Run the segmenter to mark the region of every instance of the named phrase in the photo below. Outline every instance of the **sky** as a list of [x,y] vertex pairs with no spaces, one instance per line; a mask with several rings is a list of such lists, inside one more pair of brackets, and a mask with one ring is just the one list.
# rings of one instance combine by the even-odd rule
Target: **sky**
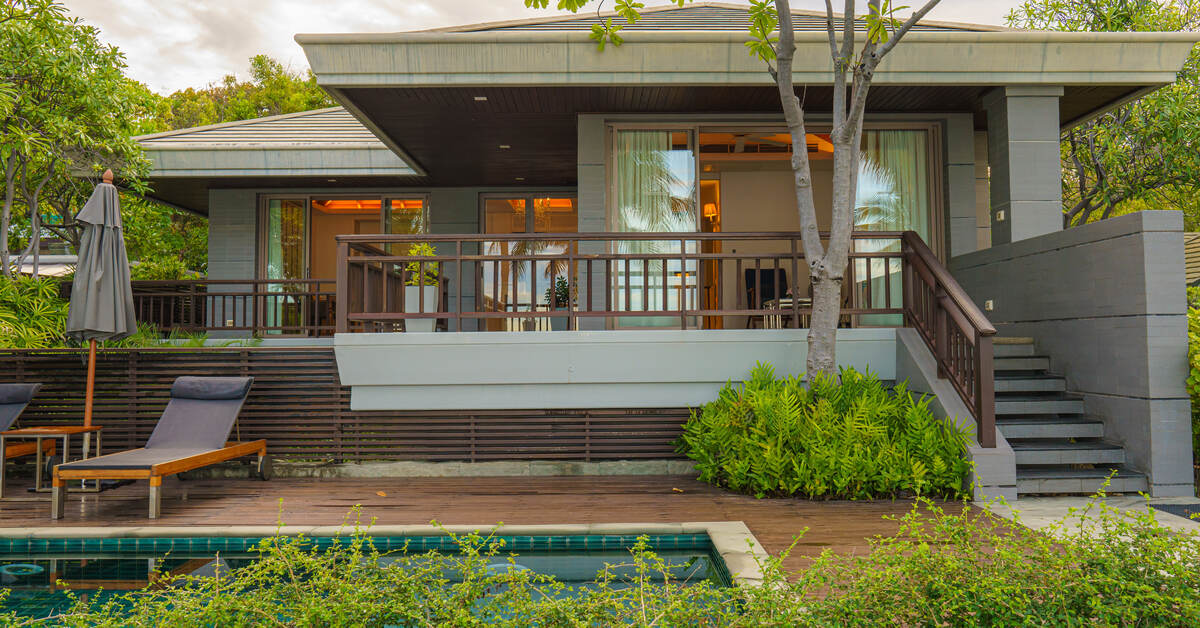
[[[126,55],[130,75],[161,94],[187,87],[202,87],[232,73],[246,77],[249,57],[265,52],[298,71],[308,68],[304,55],[293,39],[295,33],[376,32],[408,31],[481,22],[553,15],[553,11],[525,9],[523,0],[126,0],[118,3],[111,0],[66,0],[67,10],[100,29],[104,40],[118,46]],[[926,19],[993,24],[1001,24],[1008,11],[1019,4],[1021,0],[943,0]],[[794,8],[823,9],[824,0],[795,0]],[[664,5],[664,0],[642,0],[647,7]],[[746,5],[745,0],[725,0]],[[911,0],[908,5],[918,5],[920,0]]]

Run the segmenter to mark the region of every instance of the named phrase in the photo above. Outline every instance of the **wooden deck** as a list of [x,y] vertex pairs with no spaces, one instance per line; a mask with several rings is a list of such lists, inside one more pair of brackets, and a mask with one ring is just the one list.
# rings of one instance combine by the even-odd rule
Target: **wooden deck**
[[354,506],[361,505],[365,521],[375,517],[378,524],[426,524],[435,519],[444,524],[497,524],[632,523],[742,520],[772,555],[786,548],[803,529],[809,528],[788,564],[796,569],[827,547],[839,552],[866,552],[869,536],[895,533],[897,525],[881,517],[906,513],[911,507],[911,501],[817,502],[789,499],[756,499],[723,491],[683,476],[613,476],[601,477],[382,478],[378,479],[310,479],[165,481],[162,519],[147,520],[148,492],[144,481],[94,495],[69,495],[64,520],[51,521],[49,499],[19,491],[20,479],[9,488],[14,498],[0,501],[0,527],[275,525],[279,521],[296,525],[340,525]]

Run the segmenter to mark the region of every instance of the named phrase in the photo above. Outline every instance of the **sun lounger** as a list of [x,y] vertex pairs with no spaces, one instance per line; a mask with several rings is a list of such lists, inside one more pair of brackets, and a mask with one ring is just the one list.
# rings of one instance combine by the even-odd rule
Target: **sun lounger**
[[268,479],[270,472],[270,461],[266,457],[266,441],[228,442],[228,438],[253,381],[252,377],[179,377],[173,384],[169,403],[147,442],[145,447],[59,465],[53,471],[52,519],[62,518],[65,507],[66,481],[80,479],[147,479],[150,484],[149,518],[160,516],[162,479],[167,476],[250,455],[257,455],[259,478]]
[[[31,401],[42,384],[36,383],[1,383],[0,388],[0,431],[10,430],[15,422]],[[6,444],[4,448],[4,461],[33,454],[37,451],[37,441],[19,441]],[[55,454],[56,442],[52,439],[46,439],[41,442],[44,455],[49,456]]]

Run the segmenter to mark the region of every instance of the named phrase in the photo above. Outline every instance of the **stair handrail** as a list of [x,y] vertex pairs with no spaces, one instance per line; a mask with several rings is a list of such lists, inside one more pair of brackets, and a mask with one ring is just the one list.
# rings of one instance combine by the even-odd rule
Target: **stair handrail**
[[903,306],[906,326],[914,328],[935,357],[938,377],[948,379],[975,419],[979,445],[985,448],[996,448],[993,338],[998,331],[916,232],[906,230],[901,239],[904,258],[904,275]]

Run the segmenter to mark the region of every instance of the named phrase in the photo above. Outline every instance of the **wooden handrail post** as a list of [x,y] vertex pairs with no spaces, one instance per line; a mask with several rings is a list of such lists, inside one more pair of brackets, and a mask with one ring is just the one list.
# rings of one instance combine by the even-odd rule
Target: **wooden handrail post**
[[348,320],[347,316],[350,303],[349,284],[349,243],[339,241],[337,245],[337,265],[335,307],[336,312],[335,333],[348,333]]
[[994,377],[994,354],[993,337],[989,335],[978,335],[976,343],[976,362],[975,369],[978,379],[978,385],[976,390],[978,435],[979,445],[985,448],[996,448]]
[[936,289],[934,298],[935,326],[935,349],[937,368],[937,376],[944,379],[947,375],[946,366],[949,360],[949,340],[948,336],[949,326],[949,316],[942,301],[946,298],[946,293],[943,287],[939,284]]

